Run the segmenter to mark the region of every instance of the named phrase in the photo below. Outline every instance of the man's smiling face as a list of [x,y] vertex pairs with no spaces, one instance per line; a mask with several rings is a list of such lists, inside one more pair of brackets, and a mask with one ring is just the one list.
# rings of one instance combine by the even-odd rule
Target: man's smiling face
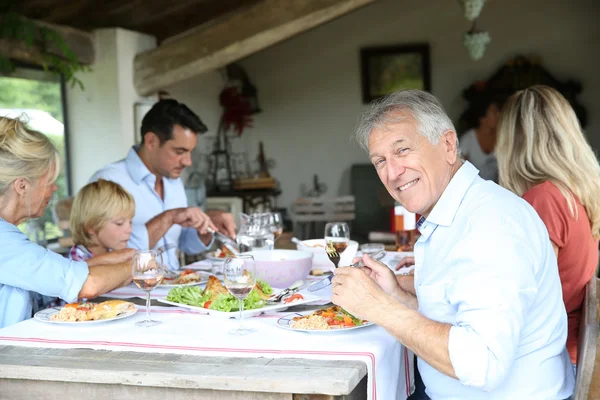
[[443,133],[439,140],[438,144],[431,144],[427,138],[419,133],[417,121],[409,113],[398,111],[393,114],[394,119],[399,121],[385,126],[375,128],[371,131],[368,144],[370,160],[375,167],[382,182],[392,197],[405,207],[409,211],[428,216],[447,186],[454,172],[455,164],[457,160],[456,133],[450,130]]

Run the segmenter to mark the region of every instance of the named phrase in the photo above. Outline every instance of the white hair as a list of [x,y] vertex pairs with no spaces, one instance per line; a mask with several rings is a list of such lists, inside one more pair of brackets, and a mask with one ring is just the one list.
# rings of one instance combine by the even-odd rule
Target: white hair
[[[433,144],[437,144],[443,133],[449,130],[456,132],[452,122],[435,96],[425,91],[419,90],[402,90],[386,96],[379,100],[373,102],[368,110],[361,116],[354,133],[354,138],[364,149],[368,150],[368,143],[371,132],[375,129],[389,126],[399,122],[407,117],[395,115],[399,111],[407,112],[417,121],[419,133],[424,136]],[[458,138],[457,140],[457,152],[458,150]]]

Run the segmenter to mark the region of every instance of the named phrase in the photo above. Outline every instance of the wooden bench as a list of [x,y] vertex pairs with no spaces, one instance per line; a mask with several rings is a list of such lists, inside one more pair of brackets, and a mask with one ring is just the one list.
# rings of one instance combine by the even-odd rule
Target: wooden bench
[[339,222],[349,222],[355,220],[355,200],[354,196],[341,196],[339,197],[316,197],[312,198],[308,197],[297,199],[292,206],[291,213],[291,218],[293,222],[295,233],[302,239],[310,239],[312,234],[316,237],[322,237],[323,233],[316,231],[316,223]]
[[189,355],[79,349],[55,349],[0,346],[0,399],[23,400],[39,399],[52,400],[108,399],[113,400],[204,400],[238,400],[242,399],[279,400],[357,400],[367,398],[367,366],[361,361],[320,360],[260,357],[256,358],[212,357]]

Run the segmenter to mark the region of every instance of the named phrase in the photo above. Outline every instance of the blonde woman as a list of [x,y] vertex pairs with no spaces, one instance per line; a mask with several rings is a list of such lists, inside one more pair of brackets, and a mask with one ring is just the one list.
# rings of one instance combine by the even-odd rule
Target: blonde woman
[[17,225],[31,218],[38,218],[42,215],[53,193],[57,189],[55,181],[59,171],[60,162],[56,148],[44,135],[27,129],[20,120],[0,116],[0,238],[0,321],[1,328],[32,317],[32,291],[48,296],[59,297],[68,302],[72,302],[80,298],[93,298],[131,281],[130,263],[124,262],[113,265],[103,265],[69,260],[32,242],[18,229]]
[[70,225],[75,245],[70,249],[70,259],[84,261],[94,257],[113,257],[119,253],[133,253],[134,249],[127,249],[127,245],[132,233],[132,221],[135,211],[135,203],[133,197],[121,186],[114,182],[101,179],[88,184],[81,189],[74,200],[70,218]]
[[557,258],[563,293],[563,298],[568,315],[568,332],[567,347],[572,363],[576,365],[578,332],[585,286],[594,275],[598,261],[598,240],[600,236],[600,167],[591,148],[584,137],[573,109],[562,95],[552,88],[544,86],[533,86],[512,96],[504,106],[498,129],[497,157],[499,166],[500,184],[528,201],[536,210],[546,226]]

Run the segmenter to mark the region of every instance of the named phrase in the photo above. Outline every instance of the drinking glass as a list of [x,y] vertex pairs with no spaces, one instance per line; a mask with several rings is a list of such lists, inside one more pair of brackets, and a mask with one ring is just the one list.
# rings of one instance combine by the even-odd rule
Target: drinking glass
[[271,214],[271,231],[273,232],[274,236],[274,241],[276,242],[283,232],[283,222],[281,214],[278,212],[274,212],[272,213]]
[[334,222],[332,223],[326,223],[324,234],[326,246],[330,241],[337,252],[340,256],[342,252],[348,247],[350,240],[350,231],[349,227],[347,223],[339,222]]
[[138,251],[134,253],[132,260],[132,275],[134,283],[141,289],[146,292],[146,319],[136,323],[137,326],[146,327],[154,326],[163,323],[151,319],[150,314],[150,292],[162,282],[165,272],[165,268],[162,259],[162,251],[150,250],[146,251]]
[[237,298],[239,302],[240,320],[238,328],[230,330],[228,334],[237,335],[245,335],[254,331],[254,330],[243,326],[243,314],[244,300],[253,289],[256,283],[255,261],[253,256],[249,255],[239,255],[239,256],[227,258],[223,266],[224,282],[225,286],[233,296]]

